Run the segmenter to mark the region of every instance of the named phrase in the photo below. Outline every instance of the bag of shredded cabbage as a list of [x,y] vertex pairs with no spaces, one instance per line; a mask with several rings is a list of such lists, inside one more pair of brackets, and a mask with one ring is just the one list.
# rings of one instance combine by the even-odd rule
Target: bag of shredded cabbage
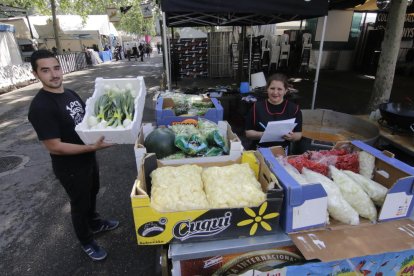
[[288,161],[288,157],[284,156],[277,156],[276,159],[281,166],[283,166],[290,176],[292,176],[296,181],[297,182],[302,185],[303,184],[307,184],[307,183],[306,179],[302,176],[297,168],[291,165]]
[[261,185],[257,180],[253,171],[247,163],[240,164],[235,164],[227,166],[219,167],[216,166],[205,168],[202,173],[202,178],[204,185],[204,189],[209,203],[212,208],[231,208],[242,207],[257,206],[266,200],[266,195],[263,191]]
[[368,219],[373,222],[377,220],[377,211],[373,203],[370,198],[358,184],[354,182],[355,181],[342,171],[333,166],[329,166],[330,172],[335,184],[339,186],[342,194],[347,202],[357,211],[360,216]]
[[375,157],[372,155],[364,151],[360,151],[358,154],[359,166],[359,173],[364,176],[370,179],[372,179],[375,165]]
[[184,165],[176,167],[167,166],[159,168],[151,172],[151,206],[158,211],[162,212],[190,210],[197,209],[205,209],[209,207],[206,195],[203,189],[203,183],[201,177],[202,167],[195,165]]
[[360,174],[354,173],[355,172],[345,170],[344,172],[356,182],[368,195],[377,206],[382,206],[383,204],[388,191],[388,189],[376,182]]
[[288,163],[284,163],[286,164],[282,164],[282,165],[289,174],[291,176],[300,184],[303,185],[309,184],[309,182],[301,175],[297,169]]
[[354,225],[359,225],[359,217],[358,213],[354,209],[343,197],[338,186],[331,180],[325,176],[321,174],[305,168],[303,168],[302,173],[306,179],[310,183],[320,183],[325,190],[327,194],[328,198],[328,212],[331,217],[343,223]]

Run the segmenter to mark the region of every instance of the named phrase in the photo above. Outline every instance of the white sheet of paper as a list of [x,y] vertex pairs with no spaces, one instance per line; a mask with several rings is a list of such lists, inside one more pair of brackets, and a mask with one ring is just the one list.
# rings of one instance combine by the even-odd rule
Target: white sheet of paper
[[295,124],[295,118],[286,120],[278,121],[272,121],[268,123],[262,137],[260,141],[260,143],[267,142],[274,142],[285,141],[282,137],[292,131],[297,124],[296,122]]

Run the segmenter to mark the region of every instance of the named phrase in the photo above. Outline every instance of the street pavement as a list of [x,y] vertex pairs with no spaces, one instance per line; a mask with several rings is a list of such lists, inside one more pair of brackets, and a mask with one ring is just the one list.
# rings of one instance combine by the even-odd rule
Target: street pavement
[[[50,157],[40,142],[27,118],[28,108],[33,97],[41,87],[41,83],[36,83],[0,96],[0,157],[19,156],[25,163],[14,170],[0,173],[0,275],[156,275],[160,272],[158,246],[138,246],[136,238],[130,199],[131,189],[137,174],[133,145],[117,145],[98,152],[97,156],[100,167],[101,188],[98,197],[97,207],[102,216],[120,220],[120,227],[113,231],[101,234],[95,238],[108,252],[108,258],[101,262],[94,262],[82,251],[74,233],[70,217],[70,208],[66,194],[52,172]],[[119,78],[143,76],[147,89],[147,101],[143,116],[143,122],[154,121],[154,105],[152,98],[160,83],[162,64],[162,57],[155,53],[155,57],[147,58],[144,62],[123,60],[101,64],[81,71],[71,73],[64,76],[64,86],[77,91],[84,100],[93,94],[95,77]]]

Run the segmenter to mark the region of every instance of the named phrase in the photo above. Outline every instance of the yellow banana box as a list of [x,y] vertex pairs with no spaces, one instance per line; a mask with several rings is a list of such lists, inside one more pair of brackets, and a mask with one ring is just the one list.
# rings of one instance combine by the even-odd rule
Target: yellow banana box
[[[276,178],[267,165],[259,152],[245,152],[242,157],[234,161],[230,161],[210,163],[202,163],[196,164],[202,167],[219,166],[227,166],[233,164],[248,163],[255,173],[263,191],[266,195],[266,199],[257,206],[252,206],[236,208],[221,208],[166,212],[161,212],[153,208],[151,204],[151,179],[150,174],[159,167],[166,166],[158,162],[154,154],[148,154],[142,161],[142,172],[134,183],[131,195],[131,200],[138,245],[152,245],[165,244],[172,241],[181,242],[189,242],[244,237],[267,235],[274,233],[279,227],[280,210],[283,202],[283,191]],[[175,167],[180,165],[170,165]]]

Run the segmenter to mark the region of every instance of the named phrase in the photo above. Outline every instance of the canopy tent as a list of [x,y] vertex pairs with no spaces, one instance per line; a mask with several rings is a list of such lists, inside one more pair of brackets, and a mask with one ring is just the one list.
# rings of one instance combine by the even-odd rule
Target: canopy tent
[[[326,16],[328,9],[329,0],[263,0],[259,1],[243,0],[201,0],[197,1],[187,0],[160,0],[161,8],[163,15],[163,29],[164,39],[163,43],[164,47],[168,47],[166,36],[166,27],[211,26],[248,26],[265,25],[289,21]],[[171,87],[171,82],[169,66],[166,66],[166,70],[168,89],[169,91]],[[170,65],[170,60],[168,54],[165,55],[165,64]],[[164,53],[169,53],[168,49],[164,48]],[[332,2],[338,2],[338,0]]]
[[[73,51],[82,51],[84,46],[83,45],[91,47],[95,43],[98,47],[103,48],[101,41],[101,36],[104,35],[108,37],[118,37],[119,35],[116,29],[112,23],[108,21],[108,15],[89,15],[84,23],[80,15],[57,15],[57,23],[58,33],[61,40],[62,48],[69,48]],[[55,47],[55,36],[52,23],[52,18],[49,16],[30,16],[30,22],[33,27],[33,31],[35,35],[41,41],[49,48]]]
[[197,1],[187,0],[161,0],[161,10],[165,13],[166,25],[170,27],[207,26],[247,26],[271,24],[282,22],[318,17],[326,14],[328,9],[328,0],[312,0],[308,1],[302,0],[262,0],[258,1],[244,0],[201,0]]
[[180,38],[207,38],[207,33],[203,32],[204,31],[199,30],[189,27],[185,27],[181,29],[178,32]]
[[5,67],[3,66],[22,64],[22,59],[19,50],[18,45],[14,36],[15,29],[14,26],[0,23],[0,67]]

